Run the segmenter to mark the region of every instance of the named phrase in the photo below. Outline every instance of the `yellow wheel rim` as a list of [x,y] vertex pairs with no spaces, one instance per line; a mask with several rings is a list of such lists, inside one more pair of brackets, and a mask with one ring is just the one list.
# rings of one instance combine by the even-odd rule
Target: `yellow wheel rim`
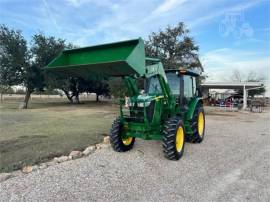
[[176,136],[176,148],[177,152],[180,152],[182,150],[184,142],[184,131],[182,126],[180,126],[177,131]]
[[200,112],[198,118],[198,133],[201,137],[203,135],[204,127],[204,119],[203,112]]
[[133,139],[133,137],[127,137],[129,138],[122,139],[123,144],[127,146],[130,145]]

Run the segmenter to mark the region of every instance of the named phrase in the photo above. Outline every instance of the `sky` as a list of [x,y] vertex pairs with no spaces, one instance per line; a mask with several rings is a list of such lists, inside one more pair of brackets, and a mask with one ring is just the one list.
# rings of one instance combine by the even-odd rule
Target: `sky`
[[200,47],[199,54],[205,70],[204,74],[208,76],[207,81],[228,81],[232,80],[232,75],[235,70],[240,71],[243,78],[247,77],[250,71],[264,77],[268,91],[266,95],[270,97],[270,0],[151,0],[55,0],[0,0],[0,24],[5,24],[13,28],[22,30],[24,36],[29,42],[35,33],[42,32],[47,35],[59,37],[80,46],[87,46],[102,43],[136,38],[141,37],[145,39],[153,32],[157,32],[163,29],[168,25],[174,26],[179,22],[184,22],[189,30],[191,35],[196,43]]

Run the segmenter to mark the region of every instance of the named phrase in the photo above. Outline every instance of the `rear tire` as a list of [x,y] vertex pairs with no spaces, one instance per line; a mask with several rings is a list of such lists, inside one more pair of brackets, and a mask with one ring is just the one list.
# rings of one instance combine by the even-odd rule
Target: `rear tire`
[[123,126],[119,118],[117,118],[112,124],[112,125],[109,136],[110,138],[111,145],[114,150],[118,152],[125,152],[133,148],[134,142],[135,142],[135,138],[134,137],[130,137],[125,139],[123,139],[121,135],[121,131],[123,127]]
[[205,133],[205,115],[204,110],[202,106],[198,105],[195,110],[193,117],[191,121],[191,126],[193,133],[188,135],[187,136],[187,141],[193,143],[200,143],[203,141]]
[[184,126],[183,122],[180,117],[172,117],[166,121],[164,125],[163,136],[163,149],[165,157],[171,160],[179,160],[182,156],[184,152],[185,140],[185,133]]

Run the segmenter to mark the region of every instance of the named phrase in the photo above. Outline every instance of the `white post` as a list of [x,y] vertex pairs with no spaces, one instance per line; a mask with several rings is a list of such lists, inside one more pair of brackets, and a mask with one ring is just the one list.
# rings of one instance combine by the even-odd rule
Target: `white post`
[[247,94],[246,89],[244,84],[243,91],[243,110],[245,110],[247,106]]

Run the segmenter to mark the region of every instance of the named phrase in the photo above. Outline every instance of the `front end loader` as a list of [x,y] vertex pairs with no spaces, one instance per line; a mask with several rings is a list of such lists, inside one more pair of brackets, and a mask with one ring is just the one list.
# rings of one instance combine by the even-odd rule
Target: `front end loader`
[[[197,143],[203,142],[205,130],[205,118],[202,99],[198,95],[196,84],[196,77],[200,76],[195,72],[183,69],[164,70],[163,66],[159,59],[145,57],[144,41],[140,38],[138,39],[69,50],[65,50],[46,67],[47,70],[75,76],[84,77],[91,75],[96,75],[120,77],[124,79],[128,92],[125,98],[120,98],[120,110],[119,117],[114,120],[110,133],[110,141],[114,150],[118,152],[124,152],[132,149],[136,138],[148,140],[161,140],[165,157],[172,160],[177,160],[181,158],[183,154],[186,141]],[[144,84],[143,88],[136,83],[138,79],[143,80]]]

